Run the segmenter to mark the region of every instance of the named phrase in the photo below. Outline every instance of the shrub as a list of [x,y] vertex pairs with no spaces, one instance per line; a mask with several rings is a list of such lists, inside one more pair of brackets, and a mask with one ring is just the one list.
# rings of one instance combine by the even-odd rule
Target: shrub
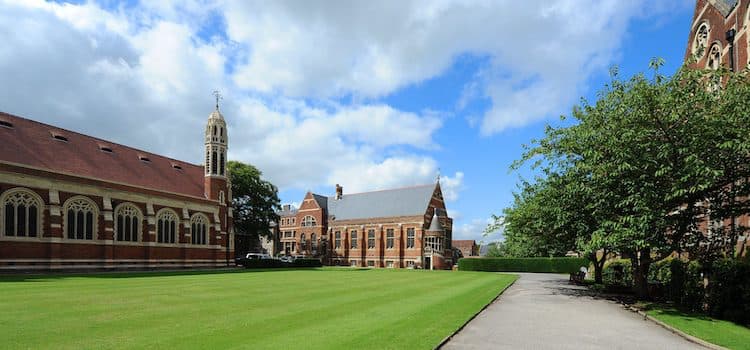
[[629,259],[614,259],[605,263],[602,273],[603,281],[604,285],[610,288],[630,288],[632,285],[632,278],[631,263]]
[[585,266],[589,266],[589,261],[585,258],[578,258],[560,257],[558,258],[463,258],[458,260],[458,268],[462,271],[480,271],[503,272],[533,272],[556,273],[571,273],[579,271],[580,267]]
[[709,314],[713,316],[726,319],[745,324],[750,323],[750,264],[741,261],[730,259],[725,259],[714,262],[712,266],[710,279],[708,290],[706,303],[708,307]]
[[323,265],[319,259],[307,259],[309,258],[301,259],[295,259],[294,261],[287,263],[277,259],[246,259],[242,258],[239,262],[243,267],[248,268],[279,268],[302,267],[320,267]]

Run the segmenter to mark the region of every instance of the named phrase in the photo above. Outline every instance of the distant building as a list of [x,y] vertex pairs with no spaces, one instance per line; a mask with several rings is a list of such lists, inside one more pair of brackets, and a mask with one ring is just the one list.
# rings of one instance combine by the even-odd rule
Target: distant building
[[460,249],[461,252],[464,257],[468,257],[479,256],[479,248],[475,240],[453,240],[452,243],[454,248]]
[[160,267],[220,266],[229,264],[233,256],[233,233],[230,188],[226,171],[226,156],[228,141],[226,122],[217,108],[209,115],[205,130],[196,130],[195,137],[205,137],[204,157],[206,165],[196,165],[8,114],[0,112],[0,270]]
[[362,193],[344,194],[342,186],[336,185],[336,195],[328,197],[308,192],[297,210],[286,204],[280,212],[279,232],[280,252],[290,255],[299,255],[321,258],[326,264],[368,267],[444,269],[450,268],[454,264],[451,243],[453,219],[448,217],[439,181],[435,184]]

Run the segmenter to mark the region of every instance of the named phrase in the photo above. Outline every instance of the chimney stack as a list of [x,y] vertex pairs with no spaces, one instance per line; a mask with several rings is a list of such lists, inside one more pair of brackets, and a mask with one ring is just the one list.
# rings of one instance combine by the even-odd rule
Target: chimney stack
[[343,197],[343,187],[338,184],[336,184],[336,199],[339,200]]
[[284,205],[283,206],[283,211],[289,211],[291,210],[291,206],[290,204],[286,204]]

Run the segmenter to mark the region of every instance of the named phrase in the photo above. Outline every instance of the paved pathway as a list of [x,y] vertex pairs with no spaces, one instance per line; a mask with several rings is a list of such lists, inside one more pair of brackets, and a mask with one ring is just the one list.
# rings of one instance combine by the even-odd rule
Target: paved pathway
[[699,345],[689,342],[635,313],[624,309],[617,303],[591,296],[585,288],[569,285],[567,276],[555,274],[521,274],[520,278],[499,299],[480,314],[446,344],[443,349],[703,349]]

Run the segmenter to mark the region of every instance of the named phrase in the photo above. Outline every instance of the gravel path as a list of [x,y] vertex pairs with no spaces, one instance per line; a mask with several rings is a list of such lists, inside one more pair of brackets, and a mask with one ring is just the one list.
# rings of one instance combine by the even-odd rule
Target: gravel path
[[568,276],[556,274],[520,274],[519,280],[504,292],[502,296],[479,315],[441,349],[704,349],[678,336],[611,301],[594,297],[584,288],[568,284]]

